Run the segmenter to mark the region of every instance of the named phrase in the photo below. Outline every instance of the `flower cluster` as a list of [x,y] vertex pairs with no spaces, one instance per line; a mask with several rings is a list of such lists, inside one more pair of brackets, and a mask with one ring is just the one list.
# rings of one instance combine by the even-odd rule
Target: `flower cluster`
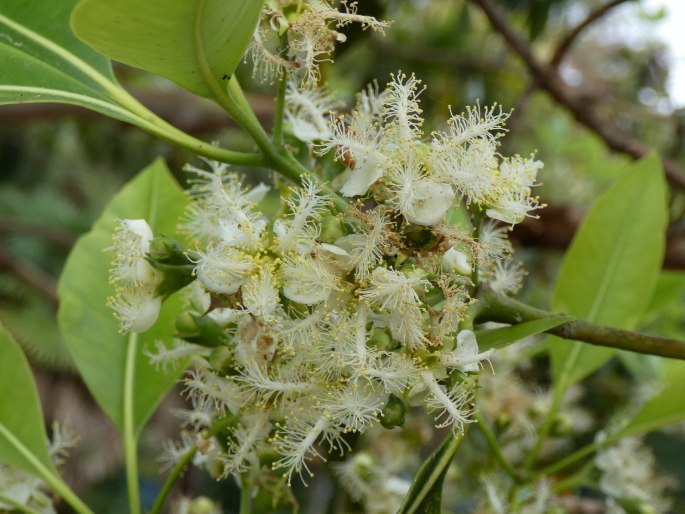
[[[325,0],[309,3],[292,0],[268,1],[262,13],[262,20],[255,32],[249,52],[255,64],[255,74],[260,70],[267,79],[286,71],[297,77],[305,87],[317,85],[320,77],[319,66],[322,61],[330,61],[335,44],[346,41],[346,36],[337,30],[351,23],[359,23],[365,31],[368,28],[381,32],[388,26],[389,22],[381,22],[372,17],[358,13],[358,3],[341,0],[339,9],[333,7]],[[278,43],[272,44],[271,39],[277,40],[282,37],[287,37],[287,55],[278,50]]]
[[[471,419],[474,381],[471,377],[493,351],[480,352],[468,313],[476,286],[489,286],[507,294],[517,289],[521,273],[509,264],[510,250],[505,227],[497,225],[497,202],[513,188],[530,204],[529,190],[539,163],[518,158],[503,159],[496,169],[489,153],[479,168],[493,186],[476,197],[463,177],[462,164],[447,168],[447,153],[471,155],[469,167],[476,168],[472,149],[496,141],[489,131],[500,130],[504,115],[487,108],[486,119],[453,117],[450,131],[425,144],[419,140],[421,119],[416,96],[418,81],[399,75],[382,94],[372,88],[360,95],[358,109],[349,117],[323,123],[305,101],[288,111],[295,135],[297,121],[309,115],[306,139],[318,153],[333,151],[348,165],[340,178],[342,194],[363,198],[342,208],[316,177],[303,177],[301,186],[282,191],[281,213],[270,220],[260,210],[269,188],[262,184],[249,188],[226,165],[209,162],[209,170],[191,166],[190,203],[179,229],[194,246],[182,254],[195,282],[187,289],[188,307],[177,323],[178,339],[173,346],[147,350],[153,362],[165,366],[190,355],[193,365],[182,381],[192,408],[180,413],[188,428],[184,444],[168,447],[171,461],[199,437],[204,449],[196,458],[217,475],[237,475],[270,467],[290,479],[295,475],[311,474],[311,462],[331,452],[345,453],[350,433],[362,433],[380,422],[386,429],[401,425],[410,406],[423,405],[434,417],[436,426],[461,430]],[[128,220],[116,234],[113,280],[130,285],[129,297],[161,281],[153,269],[159,252],[155,250],[145,258],[145,246],[159,247],[138,221]],[[479,212],[462,226],[444,221],[450,208]],[[127,319],[119,309],[123,329],[140,330],[138,316]],[[226,435],[206,438],[207,430],[227,421]],[[311,102],[324,102],[328,94],[322,94]],[[289,100],[302,91],[290,88]],[[483,212],[493,219],[483,222]]]

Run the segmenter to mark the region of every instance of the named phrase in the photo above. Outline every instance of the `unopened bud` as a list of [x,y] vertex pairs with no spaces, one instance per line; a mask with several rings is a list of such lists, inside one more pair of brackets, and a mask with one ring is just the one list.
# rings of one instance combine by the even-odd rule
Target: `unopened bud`
[[339,217],[331,215],[326,215],[321,220],[319,240],[325,243],[333,243],[340,238],[345,235],[344,229],[341,221]]
[[382,411],[380,422],[382,426],[388,429],[404,426],[405,420],[406,407],[403,401],[395,395],[390,394],[387,402]]

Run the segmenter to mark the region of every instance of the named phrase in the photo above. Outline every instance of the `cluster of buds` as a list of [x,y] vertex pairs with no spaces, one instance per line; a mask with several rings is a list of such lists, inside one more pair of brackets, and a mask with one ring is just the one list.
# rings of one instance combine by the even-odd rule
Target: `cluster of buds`
[[[378,422],[388,429],[402,425],[410,406],[422,406],[434,415],[436,426],[461,430],[471,419],[474,377],[493,350],[480,352],[468,313],[477,287],[487,286],[508,294],[518,288],[519,270],[511,270],[506,228],[496,222],[515,223],[538,204],[529,194],[540,164],[532,159],[499,158],[494,149],[505,115],[493,108],[453,117],[448,133],[437,134],[429,144],[420,141],[421,112],[416,98],[418,81],[398,75],[385,92],[364,91],[352,116],[325,124],[329,132],[307,140],[318,155],[333,150],[348,168],[340,175],[339,190],[346,197],[360,197],[343,208],[315,178],[303,177],[301,186],[284,191],[281,212],[270,220],[260,209],[269,188],[262,184],[247,189],[226,165],[210,162],[208,170],[191,166],[190,205],[179,228],[193,245],[189,251],[166,239],[151,238],[138,221],[124,221],[115,238],[114,279],[129,286],[128,297],[155,284],[157,296],[168,282],[182,286],[190,282],[188,307],[177,323],[178,340],[172,349],[161,345],[149,355],[159,365],[192,356],[191,370],[182,381],[193,408],[182,413],[189,430],[201,435],[223,420],[230,420],[222,437],[214,437],[203,459],[217,474],[236,475],[269,467],[289,478],[310,473],[310,461],[349,449],[349,433],[363,433]],[[500,215],[512,193],[527,209]],[[135,316],[130,320],[119,310],[123,330],[143,330]],[[445,220],[454,212],[472,213],[471,221],[450,224]],[[149,265],[155,270],[149,282],[138,277]],[[296,136],[299,113],[288,111]],[[135,245],[121,234],[141,234]]]

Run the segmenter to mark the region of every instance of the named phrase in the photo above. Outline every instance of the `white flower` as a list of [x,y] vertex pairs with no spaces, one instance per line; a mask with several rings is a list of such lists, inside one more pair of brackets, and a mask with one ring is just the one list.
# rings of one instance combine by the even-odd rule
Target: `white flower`
[[410,350],[416,350],[424,348],[429,342],[424,332],[423,321],[423,313],[417,305],[406,304],[403,308],[393,312],[388,315],[389,327],[393,338],[399,341]]
[[481,110],[481,105],[477,102],[475,106],[466,108],[466,112],[458,115],[452,115],[448,122],[449,129],[449,133],[442,136],[445,138],[449,138],[453,144],[458,146],[467,143],[471,143],[479,139],[484,139],[493,142],[500,138],[506,130],[503,125],[510,115],[510,112],[503,112],[502,107],[497,104],[485,108]]
[[320,218],[321,214],[328,204],[328,198],[321,193],[321,188],[305,177],[301,188],[292,190],[292,197],[288,199],[290,214],[287,218],[280,218],[274,225],[274,232],[279,238],[277,250],[282,253],[295,249],[301,250],[303,240],[308,244],[313,240],[318,230],[314,223]]
[[443,269],[455,272],[462,275],[470,276],[472,272],[471,264],[468,256],[463,252],[455,248],[457,247],[452,247],[443,255],[441,261]]
[[156,296],[156,286],[142,286],[131,288],[123,288],[119,290],[115,296],[108,299],[108,306],[113,310],[115,315],[120,321],[120,333],[135,332],[144,332],[151,328],[158,319],[161,307],[162,299],[160,296]]
[[322,398],[322,408],[342,427],[344,432],[355,431],[362,431],[375,422],[380,414],[384,404],[382,395],[368,382],[364,380],[360,380],[335,389]]
[[228,448],[225,455],[220,456],[224,466],[223,476],[227,476],[231,474],[237,475],[259,467],[259,458],[257,454],[257,445],[266,439],[271,428],[268,414],[260,412],[242,417],[238,426],[234,429],[228,442]]
[[527,217],[537,217],[528,213],[530,211],[542,208],[545,204],[539,204],[537,197],[531,197],[529,190],[513,190],[501,193],[486,211],[486,215],[491,218],[513,225],[520,223]]
[[496,293],[505,294],[515,294],[521,288],[522,281],[526,274],[520,263],[513,263],[510,259],[496,261],[493,267],[487,272],[486,281],[491,289]]
[[276,437],[273,442],[276,450],[282,457],[271,466],[275,470],[281,468],[285,470],[284,476],[290,486],[293,473],[301,475],[304,470],[312,478],[313,474],[308,466],[307,461],[313,458],[323,458],[315,446],[318,439],[323,436],[332,428],[330,417],[322,416],[313,424],[306,422],[297,422],[287,426],[283,429],[286,434]]
[[401,212],[409,222],[419,225],[428,226],[434,225],[443,219],[444,215],[451,206],[454,199],[454,193],[449,185],[435,182],[428,180],[422,180],[415,183],[414,188],[413,198],[408,210]]
[[256,273],[252,274],[242,288],[242,301],[243,305],[251,314],[260,318],[267,322],[274,321],[276,313],[280,308],[280,300],[275,278],[274,273],[270,266],[263,264],[261,269]]
[[307,305],[313,305],[324,301],[337,286],[338,278],[331,270],[330,263],[321,253],[314,252],[314,257],[308,255],[304,257],[294,256],[287,258],[282,265],[283,281],[283,293],[289,300]]
[[421,81],[412,74],[409,78],[401,72],[392,76],[393,80],[388,84],[387,97],[383,105],[383,114],[390,130],[396,132],[397,142],[401,144],[411,141],[421,136],[421,127],[423,123],[422,112],[419,106],[418,96],[425,90],[425,86],[420,88]]
[[469,403],[471,399],[470,391],[458,385],[448,392],[444,387],[440,385],[430,370],[425,370],[420,372],[420,377],[428,392],[428,396],[426,400],[426,405],[430,408],[440,411],[440,414],[435,418],[438,429],[452,425],[454,428],[463,432],[463,424],[472,422],[473,420],[469,418],[472,409]]
[[494,351],[493,349],[480,353],[474,332],[470,330],[462,330],[457,334],[455,351],[449,354],[443,353],[440,357],[440,363],[448,367],[459,369],[464,372],[475,372],[479,370],[482,361],[488,360]]
[[467,198],[468,202],[481,204],[497,194],[499,189],[498,174],[498,166],[495,143],[484,139],[479,139],[470,144],[467,149],[452,145],[450,140],[434,140],[431,155],[431,161],[438,176],[443,180],[448,181],[462,193]]
[[115,252],[112,261],[112,267],[110,273],[110,283],[121,282],[131,285],[151,283],[157,281],[157,272],[145,258],[149,250],[153,235],[151,228],[144,219],[122,219],[113,235],[113,244],[109,249]]
[[332,125],[332,133],[329,138],[322,141],[318,148],[318,154],[324,154],[335,148],[337,158],[343,160],[352,171],[348,172],[348,179],[341,189],[341,194],[348,197],[362,195],[366,193],[371,185],[375,183],[391,165],[392,161],[384,152],[384,135],[375,117],[366,113],[354,111],[350,117],[341,117]]
[[323,88],[314,88],[300,89],[294,81],[290,80],[287,85],[285,101],[286,105],[285,115],[292,128],[293,133],[299,140],[309,143],[330,137],[330,125],[327,115],[337,106],[338,102],[336,98]]
[[256,264],[252,257],[226,244],[220,244],[213,247],[208,248],[206,252],[197,252],[195,273],[204,286],[210,291],[222,294],[234,294],[245,283]]
[[500,260],[512,252],[511,244],[508,239],[507,234],[508,229],[504,226],[498,226],[496,221],[488,219],[481,224],[479,234],[477,252],[478,250],[478,257],[481,262],[485,262],[489,260]]

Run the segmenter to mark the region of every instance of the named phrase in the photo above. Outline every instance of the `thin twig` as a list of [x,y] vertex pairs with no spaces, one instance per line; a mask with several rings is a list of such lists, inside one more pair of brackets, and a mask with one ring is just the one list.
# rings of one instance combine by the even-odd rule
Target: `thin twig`
[[550,60],[549,65],[554,68],[558,68],[564,58],[582,32],[588,27],[603,17],[612,9],[628,1],[629,0],[613,0],[605,4],[590,12],[587,17],[572,29],[562,38]]
[[[519,55],[526,65],[531,75],[541,88],[547,91],[557,102],[571,112],[577,121],[597,134],[611,150],[629,155],[635,159],[641,158],[653,150],[647,145],[607,124],[597,116],[595,112],[588,103],[571,93],[569,89],[554,68],[544,63],[536,57],[527,41],[518,34],[509,24],[505,17],[495,6],[491,0],[471,0],[474,4],[478,5],[490,21],[492,25],[502,36],[510,47]],[[662,156],[662,161],[667,178],[671,184],[685,190],[685,170],[676,162]]]
[[[685,341],[640,333],[593,323],[576,319],[546,331],[562,338],[589,343],[594,345],[626,350],[638,353],[685,360]],[[482,305],[477,322],[492,321],[514,324],[557,316],[559,314],[538,309],[508,297],[491,292],[485,292],[482,296]]]

